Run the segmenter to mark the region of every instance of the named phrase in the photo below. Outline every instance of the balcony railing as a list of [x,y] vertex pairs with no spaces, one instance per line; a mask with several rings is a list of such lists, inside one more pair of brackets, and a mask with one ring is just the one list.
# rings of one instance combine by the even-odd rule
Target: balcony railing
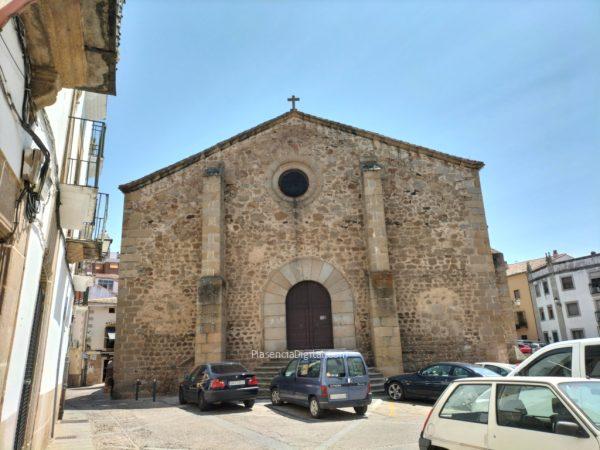
[[109,194],[103,193],[98,193],[94,218],[92,222],[84,223],[84,227],[79,238],[86,240],[92,240],[96,241],[101,239],[105,236],[106,230],[106,222],[108,215],[108,208]]
[[96,205],[92,221],[84,223],[80,231],[70,233],[67,239],[67,258],[70,263],[74,263],[89,260],[96,261],[101,259],[108,252],[111,241],[106,234],[106,222],[108,215],[108,202],[109,198],[108,194],[102,193],[98,193],[96,200]]
[[591,294],[600,294],[600,284],[596,283],[590,283],[590,286],[589,284]]
[[74,117],[70,116],[71,123],[69,139],[71,146],[77,149],[77,157],[69,157],[66,161],[66,165],[63,177],[63,183],[67,184],[97,188],[103,157],[106,130],[106,126],[103,122]]
[[520,321],[516,322],[516,329],[525,328],[527,327],[527,321],[525,320]]

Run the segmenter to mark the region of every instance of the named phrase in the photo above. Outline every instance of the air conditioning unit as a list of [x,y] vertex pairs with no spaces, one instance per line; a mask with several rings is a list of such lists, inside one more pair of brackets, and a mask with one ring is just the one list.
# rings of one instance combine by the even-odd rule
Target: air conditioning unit
[[40,184],[41,171],[45,158],[43,152],[37,148],[28,148],[24,150],[22,170],[22,178],[26,183],[27,181],[32,188],[41,188]]

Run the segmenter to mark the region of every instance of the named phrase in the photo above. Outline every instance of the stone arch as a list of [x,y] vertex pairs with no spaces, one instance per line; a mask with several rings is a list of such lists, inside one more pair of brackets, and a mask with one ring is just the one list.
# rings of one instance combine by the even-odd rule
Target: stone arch
[[331,300],[334,348],[356,349],[355,306],[354,296],[350,285],[340,271],[330,264],[317,258],[311,257],[302,257],[291,261],[272,272],[265,286],[262,307],[264,347],[264,351],[287,351],[286,330],[286,297],[290,288],[299,282],[308,280],[319,282],[328,290]]

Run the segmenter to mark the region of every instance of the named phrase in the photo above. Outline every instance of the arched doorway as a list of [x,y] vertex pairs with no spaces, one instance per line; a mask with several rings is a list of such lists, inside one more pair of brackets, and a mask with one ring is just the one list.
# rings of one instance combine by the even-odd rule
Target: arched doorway
[[289,350],[318,349],[328,349],[334,347],[333,338],[331,299],[329,293],[325,287],[316,281],[301,281],[290,288],[286,297],[286,316],[287,346]]

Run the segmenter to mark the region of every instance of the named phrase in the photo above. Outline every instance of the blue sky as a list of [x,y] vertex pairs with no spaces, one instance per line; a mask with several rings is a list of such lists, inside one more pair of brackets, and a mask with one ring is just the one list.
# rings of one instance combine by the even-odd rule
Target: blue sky
[[508,262],[537,257],[555,248],[578,257],[600,248],[600,2],[596,1],[455,1],[383,2],[335,1],[191,1],[126,0],[117,77],[117,97],[109,99],[107,143],[100,190],[110,193],[109,232],[115,241],[111,250],[119,250],[123,197],[117,186],[181,159],[290,109],[286,99],[292,92],[300,97],[299,110],[460,156],[485,161],[481,179],[492,247],[503,251]]

